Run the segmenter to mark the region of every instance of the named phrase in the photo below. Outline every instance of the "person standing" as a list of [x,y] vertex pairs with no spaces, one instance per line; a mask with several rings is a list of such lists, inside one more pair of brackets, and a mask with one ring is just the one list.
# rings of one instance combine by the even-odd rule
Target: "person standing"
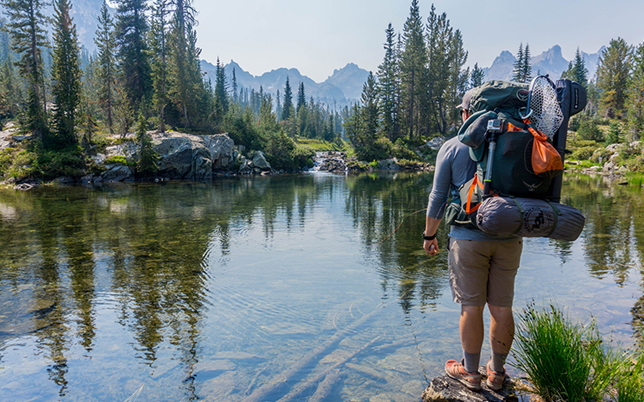
[[[450,288],[455,302],[461,304],[459,328],[463,357],[460,361],[448,360],[445,366],[446,374],[474,391],[481,391],[481,376],[478,371],[482,346],[484,339],[484,309],[487,304],[490,314],[490,338],[492,354],[487,364],[487,386],[494,390],[501,390],[505,377],[505,361],[511,348],[514,335],[514,321],[512,309],[515,278],[519,267],[523,240],[517,236],[498,236],[487,234],[477,229],[454,225],[451,229],[447,241]],[[475,175],[476,165],[469,155],[469,147],[454,137],[444,143],[438,153],[432,190],[429,196],[423,247],[427,254],[433,256],[440,252],[436,232],[441,221],[450,192],[456,196],[460,187]],[[464,95],[460,108],[463,123],[470,117],[469,109],[472,89]]]

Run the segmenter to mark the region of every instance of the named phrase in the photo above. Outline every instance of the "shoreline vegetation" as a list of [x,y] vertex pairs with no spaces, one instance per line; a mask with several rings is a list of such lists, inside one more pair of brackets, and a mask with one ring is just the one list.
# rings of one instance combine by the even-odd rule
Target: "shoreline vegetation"
[[[437,142],[455,136],[461,123],[457,107],[466,91],[483,83],[486,74],[476,63],[470,70],[462,33],[432,5],[427,16],[422,16],[418,0],[411,0],[408,19],[398,32],[390,23],[385,31],[382,63],[367,77],[360,100],[348,100],[340,106],[309,97],[304,82],[279,82],[270,94],[262,88],[246,88],[239,85],[234,70],[227,72],[217,59],[214,81],[204,76],[201,69],[195,29],[198,13],[190,0],[115,1],[115,14],[103,1],[94,38],[97,50],[92,56],[80,49],[70,0],[53,0],[53,18],[46,17],[44,0],[0,1],[5,19],[0,19],[0,115],[0,125],[18,131],[0,137],[0,179],[18,184],[25,182],[74,181],[115,169],[140,181],[163,177],[164,156],[159,148],[159,136],[195,135],[207,143],[215,135],[227,135],[235,148],[230,159],[252,173],[301,171],[313,167],[316,151],[343,151],[348,170],[403,169],[425,169],[436,158]],[[590,78],[580,51],[561,76],[578,82],[587,88],[588,104],[585,111],[571,120],[571,130],[576,133],[569,168],[598,169],[610,157],[611,175],[644,171],[640,145],[628,148],[610,149],[607,144],[631,144],[637,142],[644,127],[644,84],[644,45],[631,45],[617,37],[601,54],[596,75]],[[520,43],[511,79],[525,84],[533,79],[529,45]],[[108,165],[100,165],[105,148],[130,141],[129,152],[109,155]],[[178,178],[206,179],[215,172],[227,170],[217,165],[211,172],[178,174]],[[205,144],[211,154],[208,163],[205,150],[193,162],[216,165],[216,150]],[[238,165],[227,171],[237,172]],[[51,33],[51,43],[44,40]]]

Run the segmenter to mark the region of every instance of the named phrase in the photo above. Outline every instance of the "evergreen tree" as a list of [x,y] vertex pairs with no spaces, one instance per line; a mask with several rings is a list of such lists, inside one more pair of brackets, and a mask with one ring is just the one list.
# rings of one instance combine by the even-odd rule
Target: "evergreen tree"
[[478,62],[477,64],[476,62],[471,73],[470,78],[470,87],[474,88],[475,87],[481,86],[484,82],[485,77],[485,73],[483,69],[478,66]]
[[379,108],[382,114],[382,129],[386,136],[393,142],[398,138],[399,134],[399,122],[398,124],[399,110],[398,96],[399,90],[399,66],[397,58],[397,50],[394,42],[395,32],[391,23],[389,23],[386,33],[386,40],[384,45],[385,55],[382,63],[379,67],[377,74],[377,87],[379,102]]
[[302,82],[301,82],[298,88],[298,92],[297,103],[296,113],[299,114],[301,109],[306,106],[306,100],[304,83]]
[[378,131],[378,96],[376,86],[376,81],[374,76],[371,72],[367,80],[363,86],[363,90],[361,98],[361,108],[356,104],[353,111],[354,113],[353,117],[348,118],[345,127],[348,136],[356,152],[356,156],[361,160],[367,161],[384,159],[388,157],[390,152],[391,144],[386,138],[382,138]]
[[585,62],[580,52],[579,48],[577,48],[575,59],[569,63],[567,70],[563,72],[561,78],[564,79],[569,79],[577,82],[581,84],[586,88],[588,84],[587,74],[588,76],[588,71],[585,66]]
[[5,12],[9,18],[7,26],[11,33],[11,48],[20,58],[16,64],[19,68],[20,76],[25,80],[27,87],[27,104],[25,128],[41,140],[47,135],[48,127],[46,114],[45,83],[43,64],[42,50],[46,45],[45,31],[46,21],[42,13],[45,2],[41,0],[2,0],[1,4],[5,7]]
[[288,120],[294,114],[294,109],[292,103],[292,91],[290,85],[289,78],[287,75],[284,91],[284,99],[282,107],[282,113],[281,120],[284,121]]
[[159,157],[153,147],[152,141],[147,131],[146,119],[142,113],[140,113],[138,118],[139,126],[136,133],[136,137],[139,148],[139,155],[136,164],[136,175],[142,177],[148,177],[154,175],[158,170],[158,161]]
[[81,71],[79,65],[79,50],[76,29],[70,16],[71,6],[69,0],[55,0],[53,4],[54,8],[54,43],[52,76],[54,81],[52,91],[54,98],[54,113],[53,120],[56,131],[56,141],[58,146],[64,147],[78,143],[75,134],[76,110],[80,103],[81,87]]
[[147,10],[146,0],[117,0],[117,20],[115,33],[117,46],[121,79],[129,107],[135,111],[139,111],[143,103],[151,98],[152,85],[146,37],[148,26],[145,14]]
[[[236,77],[236,70],[233,66],[232,77],[232,85],[233,97],[233,101],[236,105],[238,102],[238,85]],[[278,98],[279,98],[279,94],[278,93]],[[279,99],[278,100],[279,103]]]
[[424,100],[423,97],[427,92],[426,90],[428,57],[424,37],[424,28],[419,9],[418,0],[413,0],[410,9],[410,14],[405,23],[403,31],[404,49],[401,55],[400,67],[402,98],[400,103],[410,142],[416,136],[421,119],[419,104]]
[[446,133],[450,126],[457,126],[461,123],[459,111],[456,108],[468,87],[469,69],[463,68],[467,60],[468,52],[464,50],[463,41],[461,32],[457,28],[450,42],[449,57],[450,75],[447,101],[444,114],[445,116],[442,121],[445,122],[442,127],[439,127],[439,132]]
[[[426,122],[434,126],[440,133],[445,133],[448,128],[452,114],[455,110],[452,106],[458,90],[458,84],[461,77],[461,68],[467,56],[462,47],[462,38],[456,40],[454,31],[445,13],[438,15],[432,5],[427,25],[428,35],[429,71],[429,97],[427,106],[431,114],[431,121]],[[432,129],[428,126],[427,132]]]
[[521,43],[517,53],[515,62],[513,68],[512,76],[512,80],[516,82],[524,82],[524,70],[525,72],[524,63],[523,44]]
[[228,111],[228,101],[227,86],[224,69],[217,57],[216,70],[215,93],[215,119],[218,124],[222,122],[224,116]]
[[523,54],[524,59],[522,65],[523,70],[522,71],[522,80],[521,82],[527,83],[531,82],[532,78],[532,72],[531,59],[529,47],[529,44],[526,44]]
[[157,110],[159,121],[159,132],[165,132],[165,108],[169,101],[168,88],[168,59],[169,47],[168,42],[169,24],[168,20],[170,0],[156,0],[151,9],[152,12],[150,22],[150,61],[153,85],[153,104]]
[[631,58],[632,48],[621,38],[611,40],[608,48],[600,55],[597,72],[597,85],[601,92],[600,107],[608,118],[616,117],[621,118],[624,114],[628,80],[631,69]]
[[628,124],[631,140],[641,139],[644,128],[644,42],[637,47],[633,53],[633,68],[628,88],[627,106],[628,118]]
[[[172,22],[171,75],[172,88],[171,93],[172,101],[181,112],[185,127],[190,127],[192,116],[198,113],[197,106],[195,100],[203,89],[199,59],[200,50],[196,46],[196,33],[194,29],[196,25],[196,11],[192,5],[192,0],[172,0],[175,9]],[[221,112],[225,113],[228,108],[227,101],[219,97],[220,104],[215,106]],[[217,78],[214,85],[217,92]]]
[[[17,81],[11,60],[5,60],[2,65],[2,68],[0,74],[0,95],[2,98],[2,110],[0,110],[0,123],[3,123],[4,120],[16,117],[20,111],[20,107],[23,101],[20,86]],[[1,127],[4,124],[0,124]]]
[[98,95],[99,101],[106,115],[106,121],[110,134],[114,132],[113,127],[114,89],[116,84],[115,79],[116,70],[113,50],[115,45],[114,30],[114,24],[106,3],[104,0],[98,19],[98,27],[94,41],[97,47],[98,52],[97,56],[98,60],[98,77],[99,81],[98,88]]

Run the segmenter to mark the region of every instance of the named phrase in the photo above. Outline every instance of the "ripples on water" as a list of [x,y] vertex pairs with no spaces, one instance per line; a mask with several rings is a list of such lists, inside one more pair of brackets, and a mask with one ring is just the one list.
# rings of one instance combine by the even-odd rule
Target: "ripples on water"
[[[428,380],[441,373],[444,361],[459,354],[458,323],[459,307],[450,300],[445,251],[429,259],[420,248],[425,215],[412,213],[425,207],[432,176],[423,174],[346,177],[315,173],[298,176],[223,179],[210,184],[189,183],[116,185],[93,189],[79,187],[38,189],[28,193],[0,191],[0,238],[5,239],[0,260],[0,400],[88,400],[123,401],[136,394],[138,401],[175,400],[324,400],[418,400]],[[641,276],[644,239],[641,189],[612,187],[595,178],[579,177],[566,181],[567,203],[584,211],[588,222],[582,238],[573,243],[527,238],[517,282],[516,311],[534,299],[538,304],[553,301],[581,320],[594,315],[604,336],[627,345],[638,345],[644,316]],[[402,222],[399,231],[382,242]],[[446,239],[442,228],[438,238]]]

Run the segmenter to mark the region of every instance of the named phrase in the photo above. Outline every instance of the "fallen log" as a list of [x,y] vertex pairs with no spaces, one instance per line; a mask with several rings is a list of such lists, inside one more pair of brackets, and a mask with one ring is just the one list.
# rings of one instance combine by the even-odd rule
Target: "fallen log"
[[372,345],[381,338],[377,337],[366,344],[352,352],[326,370],[311,377],[308,381],[299,383],[297,386],[293,387],[289,393],[279,400],[279,402],[289,402],[297,399],[308,389],[317,384],[323,385],[319,381],[326,382],[324,387],[327,391],[321,391],[322,394],[331,390],[333,383],[331,379],[337,380],[340,376],[333,376],[328,381],[324,378],[330,376],[328,374],[340,369],[339,368],[343,365],[354,358],[357,355]]
[[381,304],[372,311],[354,322],[346,328],[337,332],[327,341],[322,345],[308,353],[288,369],[251,393],[248,397],[243,400],[246,402],[264,402],[268,400],[276,400],[274,394],[279,392],[285,386],[299,373],[312,362],[320,359],[327,351],[346,337],[349,333],[353,331],[380,311]]

